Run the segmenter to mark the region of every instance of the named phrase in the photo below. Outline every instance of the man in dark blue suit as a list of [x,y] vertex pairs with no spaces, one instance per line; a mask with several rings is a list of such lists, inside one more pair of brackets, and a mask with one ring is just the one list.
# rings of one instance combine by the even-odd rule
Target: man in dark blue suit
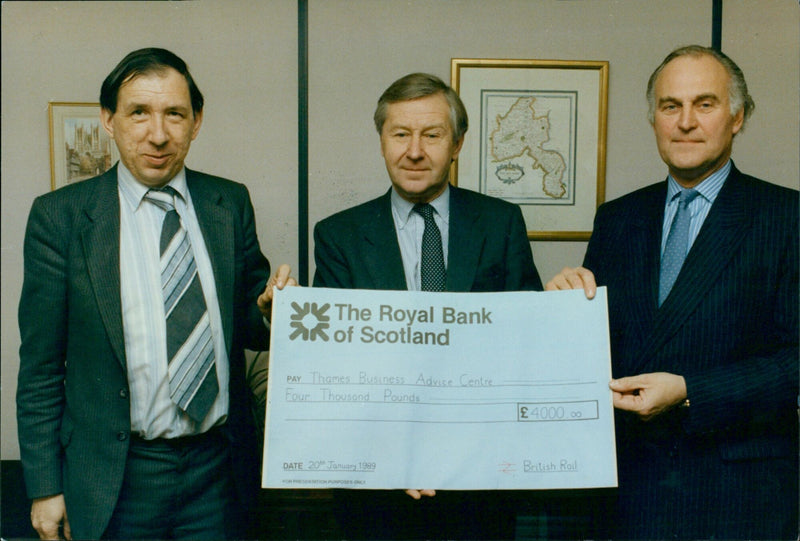
[[20,447],[33,524],[41,538],[214,539],[243,535],[238,517],[256,498],[259,474],[258,448],[245,377],[244,349],[266,349],[269,337],[263,318],[268,314],[273,286],[294,283],[285,264],[270,278],[269,264],[260,251],[249,193],[244,185],[184,168],[184,159],[203,122],[203,98],[182,59],[163,49],[136,50],[124,58],[104,81],[100,95],[102,124],[120,150],[121,162],[104,174],[39,197],[33,203],[26,232],[24,281],[19,313],[21,340],[17,412]]
[[370,289],[421,290],[420,250],[425,221],[414,209],[414,205],[423,204],[433,207],[433,218],[440,232],[446,271],[445,291],[493,291],[542,290],[542,284],[534,264],[523,218],[518,205],[449,185],[449,169],[461,149],[468,126],[466,110],[454,90],[432,75],[416,73],[405,76],[391,85],[379,100],[374,117],[392,187],[381,197],[338,213],[318,223],[314,230],[316,271],[313,286]]
[[[336,214],[318,223],[314,230],[316,271],[313,284],[317,287],[400,290],[489,291],[542,290],[542,285],[535,267],[520,208],[510,203],[449,185],[449,171],[461,148],[468,125],[466,110],[456,92],[433,75],[414,73],[396,80],[379,99],[374,118],[392,188],[381,197]],[[506,538],[514,536],[514,513],[504,505],[498,492],[447,493],[415,502],[402,495],[355,491],[338,494],[339,516],[347,537],[390,538]],[[435,229],[433,248],[439,261],[432,287],[426,273],[435,265],[426,263],[426,237]],[[437,494],[432,490],[407,490],[414,499]],[[422,208],[428,208],[428,218],[423,217]]]
[[547,289],[584,288],[591,299],[597,285],[607,286],[614,380],[610,384],[616,409],[619,480],[617,509],[610,534],[616,538],[662,538],[797,539],[798,529],[798,193],[740,173],[730,160],[733,140],[754,107],[741,70],[727,56],[713,49],[691,45],[671,52],[651,76],[647,94],[658,150],[669,171],[668,179],[603,205],[598,211],[583,267],[564,270],[547,284]]

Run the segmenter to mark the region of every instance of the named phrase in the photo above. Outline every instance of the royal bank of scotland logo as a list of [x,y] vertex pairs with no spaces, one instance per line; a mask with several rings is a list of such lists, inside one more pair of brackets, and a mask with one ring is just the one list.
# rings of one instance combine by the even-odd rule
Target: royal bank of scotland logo
[[290,325],[294,330],[289,338],[294,340],[301,336],[304,341],[315,341],[318,337],[324,341],[330,340],[324,329],[330,328],[329,322],[330,318],[326,313],[330,306],[329,302],[320,307],[315,303],[304,303],[301,307],[297,302],[292,302],[292,307],[295,312],[291,317],[292,321]]

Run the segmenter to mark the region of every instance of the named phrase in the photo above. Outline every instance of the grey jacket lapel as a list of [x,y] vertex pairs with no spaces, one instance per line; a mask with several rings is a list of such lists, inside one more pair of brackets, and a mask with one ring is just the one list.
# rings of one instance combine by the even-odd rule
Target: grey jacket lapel
[[97,306],[113,349],[120,363],[125,367],[125,356],[120,287],[120,211],[117,178],[117,169],[114,167],[103,175],[95,194],[86,205],[83,215],[87,222],[81,233],[83,251]]
[[211,262],[226,345],[229,349],[232,343],[234,319],[233,315],[235,276],[235,242],[234,221],[232,211],[226,207],[224,194],[216,189],[208,182],[204,182],[202,174],[186,169],[187,185],[191,194],[193,205]]

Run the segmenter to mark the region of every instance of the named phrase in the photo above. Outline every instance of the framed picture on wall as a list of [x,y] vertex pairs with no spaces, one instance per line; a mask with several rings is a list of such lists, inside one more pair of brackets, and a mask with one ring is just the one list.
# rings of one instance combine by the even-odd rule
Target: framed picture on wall
[[55,190],[66,185],[90,178],[106,171],[119,159],[118,151],[112,139],[102,127],[100,119],[100,107],[99,103],[50,102],[48,106],[50,147],[51,189]]
[[608,61],[581,61],[453,58],[451,62],[451,85],[461,97],[469,115],[470,128],[458,159],[452,166],[451,177],[454,184],[518,204],[521,208],[531,240],[581,241],[590,239],[595,209],[605,200],[605,183],[608,73]]

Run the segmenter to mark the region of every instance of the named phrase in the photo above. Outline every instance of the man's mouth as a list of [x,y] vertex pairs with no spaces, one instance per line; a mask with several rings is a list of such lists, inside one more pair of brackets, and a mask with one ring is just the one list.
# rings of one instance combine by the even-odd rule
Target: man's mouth
[[151,165],[156,166],[161,166],[165,164],[169,160],[171,155],[168,154],[160,155],[147,154],[143,156],[147,162]]

